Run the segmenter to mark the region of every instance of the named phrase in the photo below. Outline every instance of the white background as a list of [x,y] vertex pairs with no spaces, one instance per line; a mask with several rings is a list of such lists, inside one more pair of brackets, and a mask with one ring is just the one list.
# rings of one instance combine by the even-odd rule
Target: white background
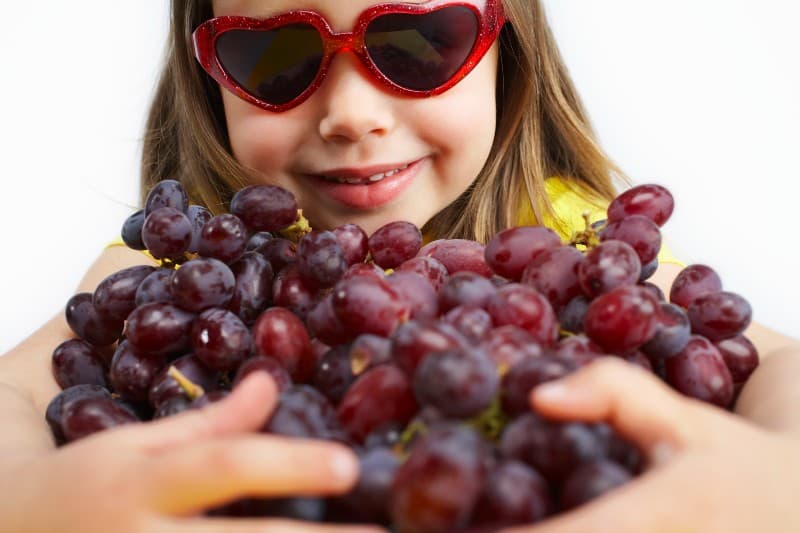
[[[675,252],[687,262],[709,263],[720,272],[727,289],[741,293],[752,302],[757,321],[800,337],[796,308],[800,299],[800,255],[795,248],[798,235],[800,88],[800,37],[794,25],[800,18],[798,3],[784,0],[741,1],[737,0],[544,0],[554,32],[603,145],[619,165],[637,182],[657,182],[670,187],[676,199],[676,211],[664,230]],[[62,307],[95,257],[116,233],[137,200],[138,165],[146,105],[152,93],[166,35],[167,1],[123,2],[47,0],[35,4],[16,2],[4,7],[5,30],[0,35],[3,58],[0,92],[0,130],[3,134],[2,206],[0,210],[0,354],[24,338]]]

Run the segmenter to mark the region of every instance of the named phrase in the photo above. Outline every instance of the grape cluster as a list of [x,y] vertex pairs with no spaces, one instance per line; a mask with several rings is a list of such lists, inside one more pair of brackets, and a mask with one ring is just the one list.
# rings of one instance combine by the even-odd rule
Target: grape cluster
[[751,308],[740,295],[723,290],[719,276],[706,265],[690,265],[678,275],[667,298],[648,278],[657,270],[662,226],[673,212],[673,198],[664,187],[641,185],[621,194],[608,207],[607,220],[589,224],[566,244],[548,227],[515,227],[497,233],[487,245],[455,238],[424,243],[420,229],[405,221],[390,222],[370,236],[351,223],[327,231],[311,231],[290,192],[272,185],[242,188],[232,199],[230,213],[214,216],[202,207],[190,204],[180,183],[165,179],[150,191],[144,209],[128,217],[121,231],[125,243],[160,260],[160,267],[136,266],[111,274],[91,293],[76,294],[66,305],[66,319],[77,337],[58,346],[52,356],[53,375],[63,391],[52,400],[45,416],[59,445],[111,427],[169,416],[222,399],[251,371],[268,371],[280,390],[280,403],[261,431],[301,438],[331,439],[352,446],[360,456],[361,477],[351,493],[335,498],[243,499],[210,511],[214,515],[291,517],[317,521],[378,523],[402,532],[448,532],[529,523],[573,508],[628,481],[647,467],[637,450],[603,423],[551,422],[530,409],[528,397],[533,386],[565,376],[600,357],[613,355],[650,370],[681,393],[727,408],[758,363],[757,351],[743,333],[751,318]]

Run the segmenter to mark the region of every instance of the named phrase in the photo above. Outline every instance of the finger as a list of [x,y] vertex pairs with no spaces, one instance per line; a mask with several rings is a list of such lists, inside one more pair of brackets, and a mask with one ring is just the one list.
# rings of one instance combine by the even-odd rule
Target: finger
[[251,431],[258,431],[264,424],[277,403],[277,388],[268,373],[261,371],[250,373],[226,398],[200,409],[191,409],[177,415],[157,420],[136,428],[136,433],[131,432],[131,438],[149,451],[156,452],[186,443],[200,441],[216,437]]
[[186,520],[174,520],[159,528],[157,533],[346,533],[379,533],[387,531],[376,526],[346,525],[338,526],[317,524],[292,520],[270,519],[249,519],[198,518]]
[[184,514],[218,505],[242,497],[272,497],[296,495],[324,495],[344,492],[355,484],[358,474],[358,461],[353,452],[341,445],[329,442],[293,439],[269,435],[249,435],[240,437],[229,437],[191,444],[161,454],[151,459],[145,493],[155,508],[169,514]]
[[636,366],[613,357],[601,359],[558,381],[549,382],[534,389],[531,394],[531,401],[534,408],[547,418],[608,422],[621,434],[635,444],[653,460],[658,461],[673,452],[705,441],[703,425],[693,418],[700,418],[705,411],[693,409],[694,405],[662,382],[654,375]]

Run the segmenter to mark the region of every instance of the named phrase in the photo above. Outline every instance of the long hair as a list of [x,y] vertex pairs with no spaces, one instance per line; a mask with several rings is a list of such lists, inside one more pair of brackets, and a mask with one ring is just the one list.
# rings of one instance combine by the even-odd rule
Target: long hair
[[[560,225],[545,190],[545,179],[554,176],[569,180],[577,192],[590,200],[610,200],[615,196],[614,179],[628,180],[601,148],[558,49],[539,0],[502,0],[508,21],[499,38],[500,52],[497,86],[497,129],[492,149],[484,167],[470,186],[452,203],[427,222],[422,231],[436,238],[463,238],[486,242],[498,231],[518,224],[520,214],[527,206],[537,221]],[[231,154],[219,85],[202,70],[192,54],[191,33],[195,27],[212,16],[209,0],[172,0],[171,21],[163,68],[149,113],[144,140],[141,174],[141,198],[159,180],[170,178],[183,182],[192,202],[207,206],[214,214],[225,211],[234,192],[248,183],[247,173]]]

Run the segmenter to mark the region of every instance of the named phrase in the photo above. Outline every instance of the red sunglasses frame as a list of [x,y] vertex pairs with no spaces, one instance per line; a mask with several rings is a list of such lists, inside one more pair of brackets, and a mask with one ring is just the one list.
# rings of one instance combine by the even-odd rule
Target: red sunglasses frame
[[[497,38],[506,21],[501,0],[487,0],[483,13],[474,3],[462,1],[435,0],[424,4],[383,4],[372,6],[360,14],[352,32],[335,33],[322,15],[311,10],[298,10],[265,19],[236,16],[225,16],[209,19],[198,26],[192,34],[195,57],[206,72],[223,87],[247,102],[271,112],[282,112],[297,106],[310,97],[323,82],[334,55],[341,51],[349,51],[355,54],[376,80],[395,94],[416,97],[429,97],[443,93],[461,81],[479,62]],[[461,66],[447,82],[431,90],[423,91],[405,88],[397,84],[383,74],[369,57],[365,42],[365,32],[368,25],[377,17],[389,14],[426,14],[451,6],[461,6],[472,10],[479,22],[478,34],[472,49]],[[317,29],[323,41],[323,56],[319,70],[309,87],[291,101],[281,104],[271,104],[252,95],[226,71],[216,53],[216,41],[223,33],[233,30],[267,30],[295,23],[306,23]]]

